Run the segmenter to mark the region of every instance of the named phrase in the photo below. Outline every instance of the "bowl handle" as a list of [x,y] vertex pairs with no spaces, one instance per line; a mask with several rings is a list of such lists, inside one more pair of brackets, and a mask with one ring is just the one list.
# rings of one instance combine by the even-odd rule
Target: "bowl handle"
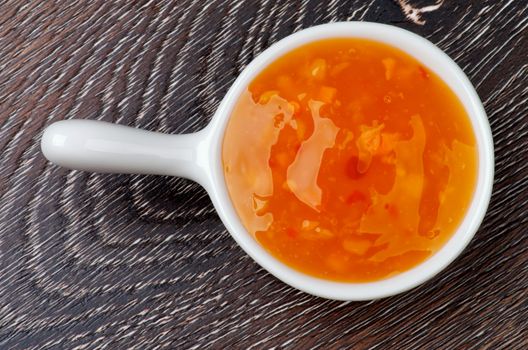
[[126,173],[168,175],[184,177],[204,184],[209,171],[208,156],[208,133],[205,129],[196,133],[179,135],[173,135],[158,133],[100,121],[86,120],[64,120],[52,124],[45,129],[41,142],[41,149],[46,158],[52,162],[66,168],[105,173]]

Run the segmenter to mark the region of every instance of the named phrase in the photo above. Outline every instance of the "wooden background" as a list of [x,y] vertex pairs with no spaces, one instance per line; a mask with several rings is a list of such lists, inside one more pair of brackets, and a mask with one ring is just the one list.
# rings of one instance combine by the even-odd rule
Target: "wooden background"
[[[209,349],[528,349],[528,0],[463,0],[273,1],[184,0],[164,1],[48,1],[0,0],[0,349]],[[56,120],[77,118],[105,120],[170,133],[195,132],[206,125],[235,76],[260,52],[288,34],[313,25],[336,21],[365,20],[393,24],[423,35],[448,53],[465,70],[483,100],[493,131],[496,153],[496,177],[491,205],[483,225],[465,253],[442,274],[411,292],[378,301],[343,303],[316,298],[290,288],[263,271],[235,243],[220,222],[204,190],[185,180],[152,176],[104,175],[64,170],[45,161],[38,148],[43,127]]]

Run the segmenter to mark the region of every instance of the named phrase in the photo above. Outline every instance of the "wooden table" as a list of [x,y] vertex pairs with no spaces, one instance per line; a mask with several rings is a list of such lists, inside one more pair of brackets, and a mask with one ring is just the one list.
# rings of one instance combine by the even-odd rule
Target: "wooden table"
[[[524,0],[502,1],[429,0],[279,1],[176,0],[172,1],[42,1],[2,0],[0,6],[0,349],[107,349],[308,349],[528,349],[528,3]],[[98,119],[169,133],[195,132],[207,124],[229,86],[244,67],[260,52],[285,36],[308,26],[337,21],[363,20],[388,23],[419,33],[447,52],[469,76],[484,103],[493,131],[496,154],[496,173],[493,199],[484,223],[465,253],[442,274],[409,293],[377,301],[344,303],[317,298],[292,289],[262,270],[238,247],[221,224],[204,190],[187,180],[150,176],[106,175],[69,171],[48,163],[40,153],[39,142],[43,127],[54,121],[73,118]]]

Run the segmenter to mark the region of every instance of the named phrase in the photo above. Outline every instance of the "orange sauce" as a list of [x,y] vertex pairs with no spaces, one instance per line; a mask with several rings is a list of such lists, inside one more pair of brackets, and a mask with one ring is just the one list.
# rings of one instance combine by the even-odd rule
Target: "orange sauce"
[[476,182],[477,154],[476,143],[470,121],[461,103],[445,83],[432,71],[398,49],[376,42],[358,39],[333,39],[311,43],[296,49],[272,63],[252,81],[247,90],[241,95],[228,123],[223,142],[223,160],[225,179],[231,200],[245,228],[274,256],[293,268],[310,275],[331,280],[357,282],[379,280],[412,268],[439,250],[459,226],[471,201]]

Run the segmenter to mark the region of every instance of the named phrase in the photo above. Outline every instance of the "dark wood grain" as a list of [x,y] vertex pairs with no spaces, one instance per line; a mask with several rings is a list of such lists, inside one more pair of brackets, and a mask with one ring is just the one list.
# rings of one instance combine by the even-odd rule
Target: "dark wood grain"
[[[229,1],[225,0],[125,1],[34,1],[10,0],[0,1],[0,349],[108,349],[264,349],[528,349],[528,4],[525,0],[502,1],[365,0],[349,1]],[[189,181],[165,177],[92,174],[62,169],[47,162],[40,153],[39,142],[43,127],[57,120],[73,118],[98,119],[170,133],[195,132],[206,125],[236,75],[261,51],[292,32],[317,24],[341,20],[366,20],[394,24],[425,36],[449,54],[469,76],[484,103],[492,127],[496,150],[496,177],[493,197],[486,219],[469,248],[444,272],[424,285],[402,295],[372,302],[344,303],[315,298],[288,287],[259,268],[231,239],[214,211],[205,191]]]

